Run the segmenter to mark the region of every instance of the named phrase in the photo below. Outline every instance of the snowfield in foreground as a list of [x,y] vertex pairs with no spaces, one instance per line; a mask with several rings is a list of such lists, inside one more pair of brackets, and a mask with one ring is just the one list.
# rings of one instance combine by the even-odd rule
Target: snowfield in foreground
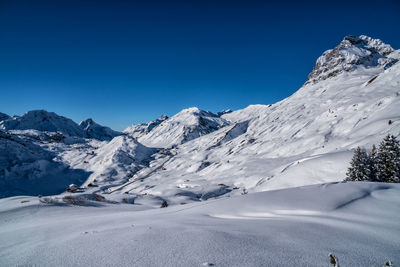
[[0,243],[0,266],[184,266],[329,266],[328,253],[334,252],[342,266],[381,266],[389,259],[396,264],[400,264],[400,184],[361,183],[332,183],[256,193],[158,209],[149,209],[145,205],[89,203],[85,206],[54,205],[41,203],[34,197],[13,197],[0,200]]

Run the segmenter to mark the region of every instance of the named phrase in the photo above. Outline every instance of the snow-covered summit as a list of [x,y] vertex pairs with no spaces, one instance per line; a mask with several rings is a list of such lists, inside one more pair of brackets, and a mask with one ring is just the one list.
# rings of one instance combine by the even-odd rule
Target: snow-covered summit
[[123,134],[106,127],[95,123],[92,119],[88,119],[80,123],[79,125],[70,119],[45,110],[33,110],[27,112],[20,116],[15,116],[11,117],[2,113],[0,115],[0,129],[7,131],[16,130],[35,130],[43,132],[59,132],[68,136],[90,138],[101,140],[110,140],[114,137]]
[[113,130],[108,127],[100,125],[93,121],[94,120],[90,118],[86,120],[79,123],[79,126],[83,129],[86,138],[92,138],[105,141],[106,140],[110,140],[116,136],[118,136],[122,134],[122,133]]
[[139,138],[139,141],[144,144],[151,147],[170,147],[176,145],[181,144],[212,132],[220,128],[229,124],[226,120],[211,112],[198,109],[197,107],[191,107],[183,110],[177,114],[161,123],[147,134]]
[[376,67],[381,67],[383,68],[388,67],[398,60],[387,56],[395,50],[389,45],[384,43],[379,39],[373,39],[370,37],[363,35],[358,37],[351,35],[345,37],[339,45],[333,49],[325,51],[322,56],[319,57],[313,70],[309,75],[306,83],[314,83],[337,75],[343,72],[349,72],[354,70],[358,67],[361,66],[365,68]]
[[164,115],[161,116],[155,120],[151,121],[147,123],[138,124],[134,124],[125,129],[123,132],[129,134],[134,137],[139,137],[148,133],[149,132],[164,121],[168,119],[168,116]]
[[66,135],[83,137],[84,133],[82,129],[72,120],[62,116],[60,116],[53,112],[49,112],[44,110],[33,110],[27,112],[21,116],[15,116],[0,122],[0,129],[7,130],[26,130],[31,129],[40,131],[57,132],[62,132]]

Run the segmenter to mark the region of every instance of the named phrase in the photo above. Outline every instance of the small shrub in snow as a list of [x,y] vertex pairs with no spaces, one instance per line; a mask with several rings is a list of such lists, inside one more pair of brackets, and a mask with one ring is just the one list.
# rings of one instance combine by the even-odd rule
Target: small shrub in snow
[[135,199],[131,197],[132,198],[128,197],[124,197],[122,200],[123,203],[130,204],[134,204],[135,200]]
[[330,260],[330,264],[331,264],[335,267],[339,267],[338,259],[333,255],[335,254],[330,253],[329,256]]
[[[336,258],[334,254],[330,253],[329,255],[330,263],[334,267],[339,267],[339,263],[337,258]],[[383,267],[385,267],[389,266],[393,267],[393,265],[391,261],[386,261],[386,262]]]
[[160,208],[164,208],[168,207],[168,204],[166,200],[164,200],[161,205]]
[[96,201],[101,202],[105,202],[106,200],[106,198],[98,194],[94,193],[93,195],[93,199]]

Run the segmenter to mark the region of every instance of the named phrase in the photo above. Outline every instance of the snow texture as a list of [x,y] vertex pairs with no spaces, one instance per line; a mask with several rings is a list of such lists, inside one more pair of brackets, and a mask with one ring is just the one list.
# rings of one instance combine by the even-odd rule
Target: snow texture
[[350,182],[346,183],[333,183],[257,193],[197,203],[147,210],[145,205],[119,204],[91,201],[82,206],[42,203],[36,198],[19,196],[0,200],[0,239],[8,242],[0,242],[0,266],[214,266],[329,266],[329,253],[334,253],[342,266],[381,266],[389,259],[395,264],[400,262],[400,225],[400,184]]

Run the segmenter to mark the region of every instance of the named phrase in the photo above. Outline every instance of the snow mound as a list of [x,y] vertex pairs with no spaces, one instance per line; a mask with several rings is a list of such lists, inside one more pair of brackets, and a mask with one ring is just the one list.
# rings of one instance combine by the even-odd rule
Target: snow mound
[[149,148],[139,143],[133,138],[133,137],[122,135],[124,136],[118,136],[114,138],[108,143],[102,146],[90,153],[86,154],[83,162],[79,159],[74,159],[80,161],[81,166],[88,171],[93,172],[86,183],[87,184],[92,182],[95,180],[103,185],[116,185],[124,183],[130,178],[139,170],[147,166],[149,162],[151,155],[155,153],[155,149]]

